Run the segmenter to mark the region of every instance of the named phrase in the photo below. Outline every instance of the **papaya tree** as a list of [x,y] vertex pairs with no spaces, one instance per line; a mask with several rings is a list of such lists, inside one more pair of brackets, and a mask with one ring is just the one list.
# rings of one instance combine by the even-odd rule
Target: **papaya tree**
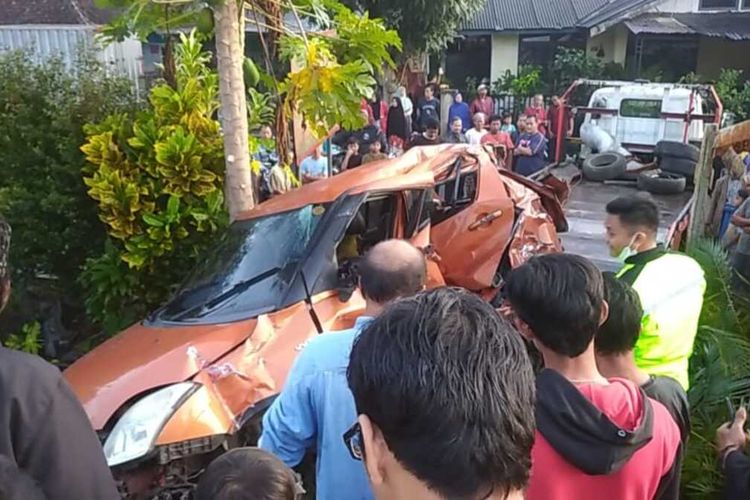
[[[271,61],[278,54],[286,61],[296,61],[298,69],[283,76],[269,72],[269,85],[277,94],[279,114],[276,118],[279,145],[284,146],[289,117],[294,110],[301,112],[313,131],[321,134],[335,124],[354,129],[363,124],[359,108],[360,100],[371,93],[375,83],[373,75],[387,65],[394,65],[390,52],[400,50],[401,42],[395,31],[387,29],[382,21],[355,14],[337,0],[267,0],[250,2],[238,0],[97,0],[99,6],[120,8],[121,12],[102,32],[105,39],[116,40],[132,35],[144,38],[153,32],[193,24],[206,31],[213,29],[216,45],[226,168],[225,194],[231,218],[251,208],[254,203],[248,143],[247,93],[243,79],[244,45],[244,30],[246,10],[252,12],[265,49],[266,69],[270,70],[278,61]],[[294,30],[284,25],[283,15],[289,11],[298,22]],[[305,18],[321,29],[316,33],[306,33],[301,18]]]

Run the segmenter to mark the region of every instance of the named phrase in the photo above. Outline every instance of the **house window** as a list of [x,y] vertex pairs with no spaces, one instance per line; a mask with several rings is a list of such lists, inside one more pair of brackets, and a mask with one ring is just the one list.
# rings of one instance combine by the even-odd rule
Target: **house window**
[[745,9],[750,10],[750,0],[742,0],[742,9]]
[[[699,9],[726,9],[737,8],[738,0],[700,0]],[[746,3],[748,3],[747,0],[742,0]]]
[[623,99],[620,108],[620,116],[628,118],[660,118],[661,116],[662,100],[630,99]]

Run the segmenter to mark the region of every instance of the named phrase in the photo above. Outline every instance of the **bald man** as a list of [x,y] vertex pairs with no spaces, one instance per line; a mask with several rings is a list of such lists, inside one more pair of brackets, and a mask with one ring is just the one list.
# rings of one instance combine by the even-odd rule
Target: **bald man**
[[422,252],[407,242],[400,240],[390,240],[378,244],[368,251],[359,265],[359,282],[361,292],[366,301],[365,311],[350,330],[325,333],[311,340],[297,357],[282,392],[265,414],[259,446],[275,454],[290,467],[298,466],[309,449],[317,453],[316,493],[318,499],[343,500],[374,499],[363,464],[350,456],[342,437],[357,420],[357,414],[346,376],[352,346],[359,333],[391,302],[399,298],[415,294],[424,288],[426,276],[426,264]]

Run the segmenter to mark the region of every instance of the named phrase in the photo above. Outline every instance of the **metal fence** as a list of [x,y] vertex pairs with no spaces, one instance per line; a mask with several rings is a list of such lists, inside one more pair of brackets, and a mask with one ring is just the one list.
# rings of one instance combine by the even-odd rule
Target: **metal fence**
[[12,50],[27,50],[36,61],[40,62],[55,57],[60,59],[67,67],[72,68],[78,55],[82,49],[94,50],[99,60],[111,71],[126,76],[133,82],[136,92],[140,92],[144,85],[142,65],[143,56],[141,43],[134,38],[104,46],[96,40],[95,25],[16,25],[14,26],[0,26],[0,52]]

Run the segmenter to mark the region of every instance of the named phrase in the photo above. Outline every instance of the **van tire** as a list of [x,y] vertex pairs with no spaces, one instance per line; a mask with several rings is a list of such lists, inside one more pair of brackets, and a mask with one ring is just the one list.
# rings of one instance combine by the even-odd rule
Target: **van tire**
[[627,161],[623,155],[613,152],[606,152],[589,156],[583,163],[583,175],[588,180],[601,182],[602,181],[617,179],[625,173],[627,165]]
[[684,158],[670,157],[661,157],[659,164],[659,168],[663,171],[671,173],[678,174],[685,176],[688,181],[691,181],[694,177],[696,167],[697,163],[695,161]]
[[696,147],[690,144],[686,144],[675,141],[661,141],[656,144],[654,153],[656,157],[664,158],[668,157],[673,158],[679,158],[693,161],[697,163],[699,159],[700,150]]
[[648,192],[654,194],[666,195],[679,194],[685,191],[687,183],[684,176],[673,173],[661,172],[657,175],[651,175],[644,173],[639,176],[637,186],[639,190]]

